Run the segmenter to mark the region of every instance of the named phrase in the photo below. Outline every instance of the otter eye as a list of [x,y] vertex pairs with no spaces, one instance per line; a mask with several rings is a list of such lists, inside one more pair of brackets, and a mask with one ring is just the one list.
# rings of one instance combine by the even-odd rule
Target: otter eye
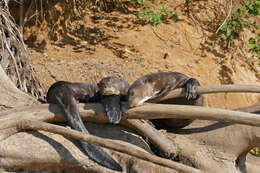
[[130,96],[133,96],[134,94],[134,92],[132,90],[130,93]]

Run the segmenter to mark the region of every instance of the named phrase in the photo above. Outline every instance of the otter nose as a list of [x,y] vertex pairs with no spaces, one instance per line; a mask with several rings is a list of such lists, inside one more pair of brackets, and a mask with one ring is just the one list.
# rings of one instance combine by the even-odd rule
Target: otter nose
[[138,105],[137,101],[136,103],[134,102],[129,102],[128,105],[129,103],[129,107],[132,107],[130,108],[138,106]]

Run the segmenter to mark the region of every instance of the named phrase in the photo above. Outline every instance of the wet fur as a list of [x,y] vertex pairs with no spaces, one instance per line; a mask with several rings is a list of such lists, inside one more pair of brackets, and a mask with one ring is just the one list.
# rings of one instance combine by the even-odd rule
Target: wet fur
[[120,101],[126,101],[126,98],[127,92],[129,88],[129,84],[125,81],[123,79],[116,77],[105,77],[107,78],[103,78],[98,84],[99,90],[101,97],[101,102],[103,105],[107,116],[110,123],[117,124],[120,122],[122,115],[121,106]]
[[[77,106],[77,101],[84,102],[94,101],[99,99],[97,94],[98,88],[96,84],[84,83],[72,83],[63,81],[59,81],[52,85],[49,89],[47,95],[47,102],[57,104],[64,112],[68,120],[70,126],[74,129],[89,134],[88,130],[86,129],[82,120],[79,113]],[[103,166],[113,170],[122,171],[122,169],[120,165],[101,148],[97,146],[80,141],[80,143],[84,150],[85,154],[89,156],[89,158],[93,160],[99,164]]]
[[[175,72],[160,72],[158,73],[152,73],[144,76],[136,80],[130,87],[128,93],[128,97],[129,106],[132,107],[138,106],[142,104],[141,100],[146,97],[152,97],[147,102],[157,103],[164,104],[174,104],[189,105],[193,105],[202,106],[203,102],[203,98],[202,95],[197,95],[196,91],[198,86],[201,84],[195,79],[187,76],[181,73]],[[194,120],[188,119],[157,119],[152,121],[157,128],[183,128],[189,124]],[[166,95],[171,91],[180,88],[184,88],[186,94],[185,98],[181,98],[169,99],[161,102],[157,102],[156,100]]]

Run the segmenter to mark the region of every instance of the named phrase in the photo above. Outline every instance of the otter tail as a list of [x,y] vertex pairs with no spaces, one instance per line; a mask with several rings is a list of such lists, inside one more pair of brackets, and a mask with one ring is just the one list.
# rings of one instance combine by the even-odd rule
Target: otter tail
[[[89,158],[101,165],[107,168],[118,171],[122,172],[122,167],[110,156],[100,147],[80,141],[80,143],[84,150],[85,154],[89,156]],[[68,100],[62,100],[58,97],[56,97],[57,100],[60,107],[62,107],[70,125],[73,129],[86,133],[89,133],[85,127],[78,111],[76,102],[75,98],[72,97]]]
[[110,123],[117,124],[120,122],[122,115],[120,101],[120,96],[116,95],[110,95],[108,96],[102,96],[102,100],[101,101],[103,105],[109,121]]

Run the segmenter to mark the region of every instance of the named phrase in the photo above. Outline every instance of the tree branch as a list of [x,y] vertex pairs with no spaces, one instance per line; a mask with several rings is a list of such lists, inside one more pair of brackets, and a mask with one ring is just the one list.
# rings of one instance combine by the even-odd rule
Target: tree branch
[[139,149],[131,144],[124,142],[119,143],[114,140],[109,139],[105,139],[88,134],[83,133],[78,131],[55,125],[42,122],[27,120],[23,120],[16,124],[16,127],[19,131],[24,130],[41,130],[50,132],[62,135],[71,138],[78,140],[87,142],[88,143],[97,145],[114,150],[120,152],[125,153],[138,158],[144,160],[174,169],[179,171],[183,171],[189,173],[203,173],[203,171],[184,165],[170,160],[161,158]]
[[[210,94],[214,93],[231,92],[241,92],[256,93],[260,93],[260,85],[213,85],[211,86],[199,86],[197,89],[197,94]],[[185,97],[185,93],[183,89],[177,89],[170,92],[169,93],[169,94],[161,98],[155,99],[154,98],[153,102],[158,102],[172,98]]]
[[125,122],[126,123],[123,123],[129,127],[133,128],[138,131],[140,135],[147,137],[152,144],[157,148],[160,150],[162,156],[168,158],[173,158],[177,155],[178,151],[177,147],[174,144],[171,140],[162,133],[156,129],[144,120],[130,119],[124,120]]
[[216,108],[210,108],[198,106],[177,105],[157,104],[152,104],[147,103],[142,106],[133,108],[128,110],[124,113],[124,118],[129,119],[164,119],[171,118],[188,119],[192,119],[211,120],[225,122],[230,122],[248,125],[260,127],[260,116],[256,114],[237,111],[234,111]]
[[[153,104],[149,103],[139,107],[134,108],[127,110],[124,114],[123,119],[156,119],[171,118],[194,119],[210,120],[221,121],[226,122],[226,121],[260,127],[260,116],[256,114],[249,113],[236,111],[232,111],[223,109],[201,107],[199,106],[169,105],[163,104]],[[64,115],[63,117],[62,112],[59,107],[53,104],[49,105],[44,103],[43,105],[39,105],[28,107],[19,108],[4,112],[0,113],[0,130],[8,129],[9,128],[13,128],[18,121],[26,119],[31,119],[40,121],[51,122],[59,122],[66,121]],[[101,104],[78,104],[79,110],[82,118],[88,121],[101,123],[108,122],[105,113]]]

